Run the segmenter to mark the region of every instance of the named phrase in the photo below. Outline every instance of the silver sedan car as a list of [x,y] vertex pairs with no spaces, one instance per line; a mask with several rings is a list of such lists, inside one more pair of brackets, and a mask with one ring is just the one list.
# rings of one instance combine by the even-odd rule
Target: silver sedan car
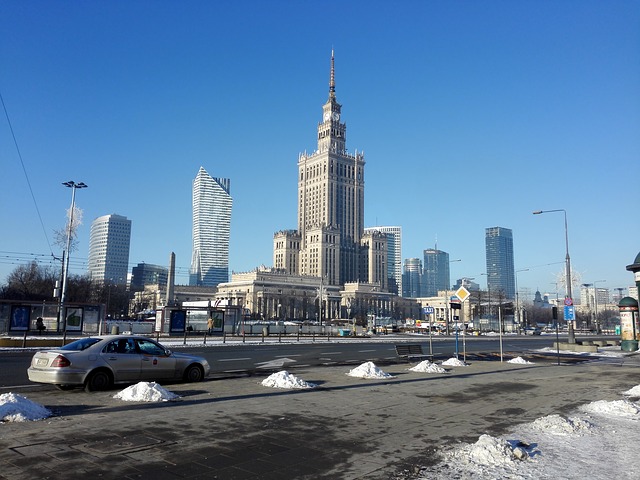
[[172,381],[183,380],[189,382],[197,382],[202,380],[210,373],[210,367],[206,359],[196,356],[173,352],[155,341],[143,336],[108,335],[82,338],[57,349],[40,351],[33,356],[28,372],[29,380],[33,382],[51,384],[63,390],[83,386],[88,391],[108,389],[115,383],[136,383],[140,381]]

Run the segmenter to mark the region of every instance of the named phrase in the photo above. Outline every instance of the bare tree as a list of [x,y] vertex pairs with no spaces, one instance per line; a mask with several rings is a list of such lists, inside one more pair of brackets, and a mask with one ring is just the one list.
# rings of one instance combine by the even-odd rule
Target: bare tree
[[0,297],[7,299],[20,300],[47,300],[52,299],[55,282],[58,278],[58,273],[48,267],[43,267],[34,261],[28,264],[17,266],[8,276],[6,282],[0,293]]

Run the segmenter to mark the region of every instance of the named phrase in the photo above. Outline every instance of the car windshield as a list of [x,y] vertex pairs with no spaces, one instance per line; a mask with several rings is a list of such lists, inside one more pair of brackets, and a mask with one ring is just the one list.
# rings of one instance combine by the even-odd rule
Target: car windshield
[[60,348],[61,350],[70,351],[81,351],[86,349],[102,340],[99,338],[95,338],[89,337],[91,338],[83,338],[70,343]]

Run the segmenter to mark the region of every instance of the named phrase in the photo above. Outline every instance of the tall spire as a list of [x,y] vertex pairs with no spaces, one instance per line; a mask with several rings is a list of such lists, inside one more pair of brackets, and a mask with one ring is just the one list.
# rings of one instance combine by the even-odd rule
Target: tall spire
[[334,57],[334,51],[332,47],[331,60],[330,81],[329,87],[330,85],[329,94],[330,98],[335,98],[335,78]]

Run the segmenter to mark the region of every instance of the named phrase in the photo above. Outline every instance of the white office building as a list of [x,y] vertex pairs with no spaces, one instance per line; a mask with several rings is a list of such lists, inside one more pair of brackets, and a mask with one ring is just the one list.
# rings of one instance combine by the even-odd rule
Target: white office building
[[113,214],[97,217],[91,225],[89,250],[88,271],[92,281],[120,284],[127,284],[131,231],[131,221],[124,216]]

